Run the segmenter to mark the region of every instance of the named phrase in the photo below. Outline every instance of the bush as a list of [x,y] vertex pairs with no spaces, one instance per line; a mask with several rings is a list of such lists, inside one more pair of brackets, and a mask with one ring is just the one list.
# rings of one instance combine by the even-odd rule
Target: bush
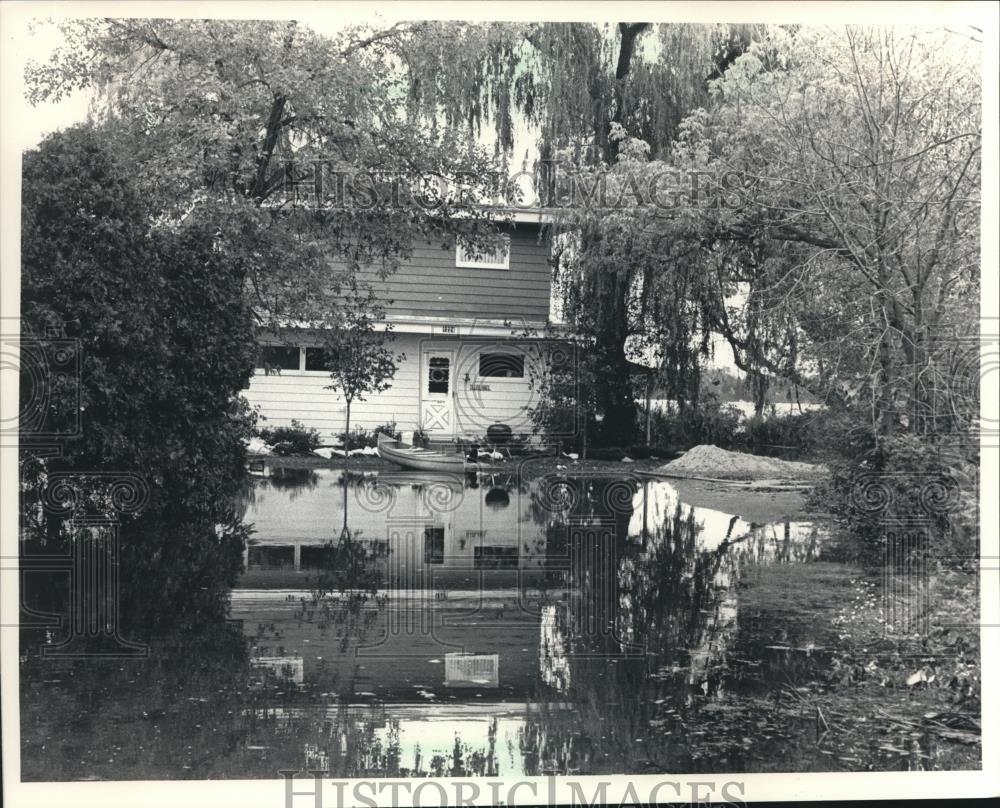
[[395,440],[399,440],[401,437],[401,433],[397,428],[397,423],[394,421],[374,427],[373,434],[376,438],[376,444],[377,442],[377,435],[384,434]]
[[894,558],[902,559],[913,554],[969,557],[978,555],[978,530],[977,513],[978,467],[975,460],[928,437],[899,436],[882,439],[877,447],[831,463],[831,479],[813,491],[810,505],[828,508],[838,522],[874,554],[891,551]]
[[[247,262],[226,244],[221,250],[217,225],[194,210],[183,224],[157,206],[136,182],[136,166],[114,147],[114,131],[80,125],[51,135],[23,157],[21,283],[22,501],[25,505],[24,552],[72,553],[71,541],[88,530],[76,521],[76,512],[96,515],[122,508],[115,532],[120,544],[115,592],[125,636],[147,637],[182,626],[204,626],[227,613],[228,594],[242,567],[241,554],[248,531],[240,522],[236,502],[245,490],[246,441],[252,434],[252,413],[239,396],[252,375],[256,351],[254,311],[246,291]],[[57,576],[29,576],[21,590],[24,605],[52,614],[73,608]],[[29,440],[40,431],[76,436],[59,442],[60,452],[47,453]],[[51,480],[64,480],[67,509],[43,507]],[[67,364],[47,364],[55,360],[68,347]]]
[[628,448],[626,452],[627,456],[636,460],[653,458],[654,457],[666,461],[673,459],[681,454],[681,451],[675,447],[660,445],[647,446],[643,445],[633,445]]
[[625,450],[619,447],[591,447],[587,453],[587,459],[611,461],[619,461],[626,456]]
[[812,427],[815,420],[814,413],[799,413],[801,414],[774,415],[767,417],[752,417],[747,420],[742,430],[742,439],[754,449],[771,447],[778,448],[791,448],[803,450],[811,448],[813,440]]
[[[372,431],[357,425],[350,434],[350,448],[355,449],[368,447],[372,448],[377,447],[379,435],[384,434],[396,440],[400,439],[401,435],[395,421],[377,426]],[[344,432],[334,433],[334,436],[342,446],[347,446]]]
[[507,444],[507,449],[513,454],[519,454],[529,451],[531,438],[529,433],[522,432],[514,435]]
[[314,451],[320,444],[320,433],[312,428],[307,428],[297,420],[292,420],[290,426],[282,426],[270,428],[263,428],[258,431],[259,437],[272,446],[278,454],[305,454]]
[[736,441],[742,415],[739,409],[720,403],[716,396],[705,396],[698,406],[679,412],[655,411],[652,417],[652,436],[654,445],[677,447],[677,450],[685,450],[699,444],[711,444],[724,448],[731,448]]

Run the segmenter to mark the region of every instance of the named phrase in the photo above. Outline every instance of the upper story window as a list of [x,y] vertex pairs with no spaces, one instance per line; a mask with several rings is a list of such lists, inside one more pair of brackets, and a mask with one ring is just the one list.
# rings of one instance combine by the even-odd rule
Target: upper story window
[[503,236],[501,242],[491,251],[473,249],[472,246],[459,239],[456,245],[456,267],[463,268],[478,268],[509,269],[510,261],[510,236]]
[[278,370],[300,370],[300,347],[279,346],[271,345],[261,347],[256,364],[256,367],[269,371]]

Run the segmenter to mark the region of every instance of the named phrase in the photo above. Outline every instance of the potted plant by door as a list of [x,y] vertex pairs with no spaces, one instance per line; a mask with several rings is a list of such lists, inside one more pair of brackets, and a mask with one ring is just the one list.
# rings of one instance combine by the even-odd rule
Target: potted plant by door
[[427,434],[423,429],[422,426],[418,426],[418,428],[414,431],[412,441],[414,447],[428,449],[429,442],[429,438]]

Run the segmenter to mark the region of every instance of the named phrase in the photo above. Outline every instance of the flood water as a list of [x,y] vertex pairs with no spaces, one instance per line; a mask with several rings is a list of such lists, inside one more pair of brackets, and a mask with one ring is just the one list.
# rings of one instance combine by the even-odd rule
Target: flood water
[[843,770],[852,764],[820,753],[814,717],[793,720],[775,710],[795,687],[815,679],[835,638],[810,616],[802,598],[842,598],[851,571],[830,557],[823,527],[808,522],[750,523],[733,514],[690,506],[668,482],[632,477],[542,475],[524,483],[514,474],[466,478],[412,473],[267,468],[251,485],[239,507],[255,531],[244,551],[244,570],[232,588],[230,620],[189,624],[150,638],[146,659],[50,660],[22,650],[22,763],[24,779],[274,778],[279,770],[328,769],[331,776],[564,774]]

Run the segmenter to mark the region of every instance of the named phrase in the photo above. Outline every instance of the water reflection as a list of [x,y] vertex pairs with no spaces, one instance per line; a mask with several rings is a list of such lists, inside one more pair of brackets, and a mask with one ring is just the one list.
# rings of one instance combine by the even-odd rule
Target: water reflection
[[[266,469],[261,470],[239,505],[254,531],[243,552],[244,570],[231,594],[231,610],[242,644],[209,642],[230,624],[190,625],[184,642],[160,646],[155,682],[149,662],[120,665],[80,667],[52,690],[53,669],[38,661],[27,689],[39,706],[26,708],[25,777],[224,777],[273,777],[280,768],[328,768],[332,776],[395,775],[516,775],[817,767],[816,760],[790,762],[796,742],[786,727],[771,733],[768,712],[752,700],[773,698],[778,685],[810,676],[823,661],[824,639],[805,621],[774,620],[773,613],[742,604],[744,588],[765,570],[786,569],[791,577],[823,560],[823,534],[809,522],[751,524],[736,516],[686,504],[670,483],[645,479],[547,475],[524,482],[509,474],[471,480],[443,475]],[[61,746],[59,718],[44,709],[45,698],[85,721]],[[215,744],[190,740],[193,720]],[[102,698],[117,706],[110,717],[92,706]],[[137,730],[148,746],[126,753]],[[124,751],[101,758],[109,746]]]
[[[676,765],[677,752],[664,728],[671,712],[756,687],[760,680],[746,670],[762,668],[768,650],[756,647],[745,664],[729,664],[740,648],[739,585],[746,570],[756,565],[810,563],[821,551],[820,531],[810,523],[751,524],[731,514],[686,505],[669,482],[552,475],[519,484],[513,478],[480,480],[475,488],[447,475],[357,475],[323,469],[292,495],[268,490],[248,505],[246,517],[257,529],[246,555],[247,569],[234,594],[234,615],[245,620],[255,659],[290,662],[286,687],[327,699],[322,707],[301,705],[273,720],[313,729],[308,743],[339,775],[500,772],[508,775],[643,770]],[[362,594],[348,586],[318,598],[314,586],[339,525],[378,552],[370,557],[379,586]],[[445,672],[455,659],[496,660],[495,678],[479,686],[459,687]]]

